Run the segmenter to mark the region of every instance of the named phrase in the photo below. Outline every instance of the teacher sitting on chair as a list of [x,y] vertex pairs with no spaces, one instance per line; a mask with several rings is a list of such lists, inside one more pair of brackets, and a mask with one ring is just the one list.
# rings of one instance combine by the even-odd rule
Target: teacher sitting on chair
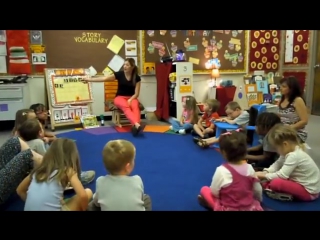
[[89,78],[85,78],[81,81],[86,82],[104,82],[108,81],[117,80],[118,82],[118,88],[116,96],[114,100],[114,105],[121,110],[128,119],[132,125],[132,132],[134,136],[138,134],[142,129],[140,122],[140,116],[141,116],[138,99],[140,91],[141,81],[135,61],[133,58],[127,58],[124,63],[123,67],[123,71],[115,72],[115,73],[105,77]]

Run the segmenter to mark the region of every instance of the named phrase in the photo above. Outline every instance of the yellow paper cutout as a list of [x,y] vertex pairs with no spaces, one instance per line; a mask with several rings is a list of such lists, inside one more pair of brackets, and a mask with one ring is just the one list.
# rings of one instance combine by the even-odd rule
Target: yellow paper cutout
[[155,63],[149,62],[147,62],[143,64],[143,73],[146,74],[155,74]]
[[108,67],[106,67],[103,71],[104,76],[108,76],[113,74],[114,72]]
[[65,104],[79,102],[91,101],[90,91],[89,88],[88,84],[84,84],[80,79],[82,78],[78,76],[66,77],[58,77],[52,76],[52,79],[55,96],[56,104]]
[[201,60],[196,58],[190,57],[189,58],[189,62],[193,63],[194,64],[199,65],[200,61]]
[[229,42],[231,44],[237,45],[241,45],[241,40],[240,39],[232,38],[231,38]]
[[125,41],[116,35],[114,35],[108,45],[107,48],[116,54],[120,53],[119,52],[123,46],[125,42]]
[[30,50],[31,48],[32,53],[44,53],[45,51],[45,46],[43,45],[30,45]]
[[192,93],[192,89],[191,86],[180,86],[180,90],[179,88],[180,92],[181,93]]

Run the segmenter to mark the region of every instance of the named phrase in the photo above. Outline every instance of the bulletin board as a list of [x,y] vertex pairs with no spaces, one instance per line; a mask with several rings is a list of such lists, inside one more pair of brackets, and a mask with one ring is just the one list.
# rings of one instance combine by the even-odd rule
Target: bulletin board
[[206,69],[206,64],[209,60],[219,64],[221,72],[247,72],[247,53],[248,31],[242,30],[142,30],[142,60],[143,66],[153,64],[160,61],[161,56],[174,56],[176,51],[182,49],[185,53],[188,61],[193,63],[193,68],[195,73],[207,73],[210,71]]
[[280,48],[281,30],[250,30],[250,37],[249,68],[249,72],[252,72],[256,70],[259,70],[267,72],[277,72],[279,69],[280,52]]
[[62,67],[71,68],[94,67],[98,73],[102,73],[108,65],[113,71],[120,71],[119,67],[122,67],[124,59],[130,57],[135,58],[137,61],[136,65],[139,66],[139,30],[67,30],[42,30],[43,43],[46,49],[47,61],[47,68],[58,68]]
[[284,71],[283,73],[283,77],[288,77],[292,76],[296,77],[299,82],[299,84],[301,88],[301,90],[302,88],[304,92],[305,90],[305,89],[307,81],[307,71],[303,71],[299,70],[301,71]]
[[135,59],[137,66],[140,66],[140,45],[139,30],[69,30],[6,30],[7,34],[7,52],[6,61],[8,73],[3,73],[6,75],[29,74],[36,74],[43,75],[45,68],[58,68],[62,67],[71,68],[94,67],[98,73],[103,73],[104,69],[108,72],[113,71],[118,71],[125,58],[131,57]]
[[[288,41],[285,41],[285,49],[289,48],[288,51],[290,52],[288,53],[285,52],[285,56],[287,54],[291,54],[291,57],[289,58],[284,57],[284,62],[283,64],[287,66],[289,65],[296,66],[304,66],[308,65],[309,61],[309,53],[310,39],[311,31],[309,30],[286,30],[286,39],[292,39]],[[288,36],[288,32],[292,31],[292,36]],[[291,49],[290,46],[287,46],[291,44]]]

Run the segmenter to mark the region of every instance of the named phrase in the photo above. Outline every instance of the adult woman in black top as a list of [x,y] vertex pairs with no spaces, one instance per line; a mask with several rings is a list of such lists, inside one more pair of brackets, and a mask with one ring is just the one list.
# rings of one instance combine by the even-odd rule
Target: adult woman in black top
[[134,135],[138,134],[142,129],[140,122],[140,116],[141,116],[138,99],[140,91],[141,81],[135,61],[133,58],[127,58],[124,63],[123,67],[123,71],[115,72],[115,73],[105,77],[87,78],[83,79],[84,82],[104,82],[108,81],[117,80],[118,82],[118,88],[116,96],[114,100],[114,105],[118,108],[122,110],[124,114],[128,119],[133,126],[132,131]]

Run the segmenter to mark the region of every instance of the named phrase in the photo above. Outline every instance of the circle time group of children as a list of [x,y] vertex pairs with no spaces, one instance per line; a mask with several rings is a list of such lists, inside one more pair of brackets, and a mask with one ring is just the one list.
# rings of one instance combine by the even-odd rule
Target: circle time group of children
[[[311,201],[319,197],[320,187],[320,172],[314,161],[305,151],[295,130],[289,126],[281,123],[280,117],[276,113],[265,112],[258,115],[256,122],[256,133],[263,137],[260,145],[248,149],[245,128],[249,121],[249,112],[241,109],[237,102],[230,102],[226,107],[226,118],[220,118],[217,112],[221,104],[215,99],[207,100],[204,106],[204,114],[198,119],[198,107],[194,98],[190,96],[185,99],[183,112],[180,120],[170,118],[171,127],[174,131],[184,134],[191,131],[199,136],[193,139],[200,147],[205,148],[211,144],[218,142],[220,146],[220,151],[226,162],[216,169],[212,179],[211,185],[202,187],[198,199],[201,205],[215,211],[231,211],[235,210],[252,211],[263,211],[261,205],[263,189],[270,198],[288,201],[295,199],[302,201]],[[38,104],[30,110],[21,110],[17,112],[16,120],[13,134],[28,144],[32,150],[44,156],[42,160],[34,167],[17,188],[17,193],[25,203],[25,211],[45,210],[52,211],[83,211],[87,210],[100,211],[123,210],[147,211],[151,210],[151,198],[144,193],[143,180],[138,176],[129,176],[134,168],[136,149],[131,142],[124,140],[117,140],[109,141],[103,148],[103,163],[109,175],[99,177],[96,181],[96,191],[93,195],[92,190],[82,187],[88,182],[88,178],[82,179],[79,154],[75,142],[69,139],[57,138],[51,133],[44,131],[42,123],[47,116],[45,106]],[[242,128],[235,131],[227,131],[218,138],[214,137],[215,127],[215,121],[222,121],[238,125]],[[75,194],[72,198],[64,199],[64,191],[70,185],[74,190]]]
[[[207,208],[217,211],[233,211],[237,210],[250,211],[263,211],[261,204],[263,191],[271,198],[284,201],[298,200],[303,201],[311,201],[319,198],[320,188],[320,172],[314,161],[305,151],[305,147],[296,130],[286,123],[282,123],[279,114],[268,112],[264,112],[258,115],[255,122],[257,134],[262,137],[260,145],[248,148],[246,127],[250,119],[250,111],[243,110],[238,103],[233,101],[228,103],[225,108],[227,117],[221,119],[217,112],[221,104],[216,99],[208,99],[203,106],[204,114],[198,119],[198,107],[193,96],[188,96],[183,104],[184,109],[180,121],[170,117],[171,129],[181,134],[191,132],[196,135],[193,139],[200,147],[206,148],[215,143],[219,143],[221,153],[226,161],[226,163],[217,168],[213,176],[210,187],[206,186],[201,189],[198,198],[200,204]],[[228,130],[219,137],[215,137],[215,122],[226,122],[240,127],[237,131]]]

